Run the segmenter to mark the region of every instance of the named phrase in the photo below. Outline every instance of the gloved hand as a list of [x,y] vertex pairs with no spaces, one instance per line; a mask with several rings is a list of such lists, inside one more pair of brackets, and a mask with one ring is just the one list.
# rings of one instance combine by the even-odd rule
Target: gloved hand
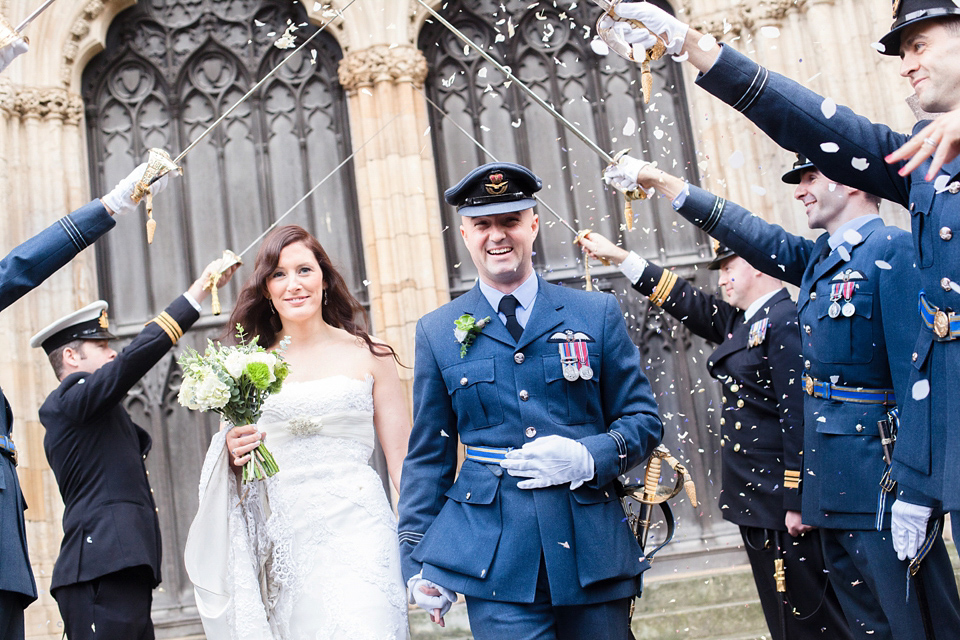
[[3,71],[18,55],[28,52],[28,46],[25,40],[21,37],[14,40],[10,43],[0,48],[0,71]]
[[610,30],[613,38],[617,41],[631,46],[635,45],[640,49],[644,50],[653,48],[657,42],[657,37],[647,29],[635,27],[629,23],[621,21],[617,21],[608,14],[604,14],[601,18],[598,28]]
[[892,505],[891,520],[891,530],[893,545],[897,553],[899,560],[913,559],[926,538],[927,523],[932,514],[932,508],[898,500]]
[[[452,591],[423,578],[418,574],[409,579],[407,584],[408,596],[408,603],[416,605],[427,612],[437,624],[443,625],[443,617],[457,600],[457,594]],[[438,591],[440,595],[428,595],[422,591],[421,587]]]
[[[138,166],[127,176],[121,180],[113,190],[101,198],[104,205],[114,213],[119,214],[134,211],[138,205],[131,199],[135,186],[142,178],[147,168],[147,163],[143,163]],[[170,173],[167,173],[151,185],[150,189],[154,196],[167,187]]]
[[[666,45],[666,52],[671,55],[676,55],[682,52],[684,42],[689,26],[650,2],[622,2],[615,7],[616,14],[621,17],[640,21],[651,31],[661,37]],[[646,42],[638,39],[643,36],[639,34],[633,37],[638,38],[636,43],[648,49],[654,45],[655,41]],[[643,29],[633,29],[638,32]]]
[[615,165],[609,165],[604,169],[603,178],[606,182],[623,191],[628,191],[639,186],[637,178],[642,169],[652,163],[634,158],[628,155],[623,155]]
[[583,444],[575,440],[557,435],[549,435],[525,444],[522,448],[509,451],[499,465],[513,476],[531,478],[517,483],[520,489],[530,489],[541,488],[570,482],[572,491],[595,476],[595,463],[592,456]]

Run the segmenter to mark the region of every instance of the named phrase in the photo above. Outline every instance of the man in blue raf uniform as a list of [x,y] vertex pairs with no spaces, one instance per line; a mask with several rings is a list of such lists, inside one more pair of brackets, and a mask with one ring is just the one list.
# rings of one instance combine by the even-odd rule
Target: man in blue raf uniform
[[[617,301],[611,296],[550,285],[535,274],[531,257],[539,226],[533,196],[542,182],[525,167],[509,163],[493,163],[475,169],[444,196],[462,215],[461,235],[479,272],[479,284],[466,294],[422,318],[417,326],[414,392],[414,424],[401,482],[398,529],[404,572],[412,602],[431,612],[438,623],[459,592],[464,594],[475,639],[628,639],[631,602],[638,592],[640,574],[647,566],[619,503],[617,477],[642,461],[661,440],[663,430],[649,383],[643,375],[638,349],[630,342]],[[466,457],[456,481],[458,437],[466,447]]]
[[[894,22],[890,32],[880,39],[884,55],[901,56],[900,74],[909,79],[922,110],[943,115],[916,123],[912,137],[871,122],[845,107],[822,111],[823,98],[786,78],[763,68],[728,46],[699,47],[702,35],[647,3],[622,4],[617,11],[640,19],[675,43],[672,53],[689,52],[689,60],[702,72],[696,83],[746,115],[780,145],[808,156],[829,177],[902,205],[911,213],[914,252],[920,276],[920,293],[909,302],[921,324],[907,358],[912,369],[906,397],[899,395],[901,427],[894,453],[893,475],[901,490],[893,510],[893,542],[901,557],[914,557],[925,536],[928,519],[933,511],[951,511],[955,539],[960,540],[960,433],[954,417],[960,414],[960,399],[955,382],[960,376],[960,237],[960,159],[956,158],[960,145],[960,7],[953,0],[894,0]],[[625,36],[646,46],[642,30]]]
[[[597,233],[588,233],[580,243],[591,256],[617,264],[636,289],[700,336],[719,345],[708,361],[709,372],[723,384],[721,428],[722,466],[722,490],[719,504],[723,518],[739,526],[771,636],[777,640],[827,637],[839,640],[851,637],[838,600],[825,573],[819,531],[802,523],[800,490],[804,431],[801,345],[796,306],[779,279],[758,271],[724,245],[716,245],[716,257],[707,267],[718,272],[723,299],[696,289],[690,282],[616,245]],[[778,593],[777,575],[781,567],[785,578]]]
[[[826,231],[815,241],[793,235],[739,207],[633,158],[607,168],[606,177],[620,187],[655,188],[671,199],[680,214],[728,246],[755,267],[799,287],[798,308],[803,360],[805,442],[802,496],[802,522],[820,528],[825,562],[833,585],[855,638],[924,638],[925,614],[941,638],[953,638],[960,627],[960,607],[952,568],[940,535],[934,538],[913,587],[907,590],[907,562],[898,558],[889,538],[889,501],[881,503],[879,485],[886,468],[878,424],[908,391],[910,357],[919,318],[904,311],[904,300],[914,299],[919,284],[908,232],[884,224],[877,212],[880,198],[829,180],[802,156],[792,170],[783,179],[797,185],[794,196],[804,204],[809,227]],[[917,592],[925,584],[926,606],[921,606]]]
[[[6,308],[41,283],[115,225],[113,214],[134,211],[137,206],[131,198],[135,184],[142,178],[146,164],[139,166],[109,193],[62,218],[46,229],[14,249],[0,263],[0,309]],[[23,609],[38,596],[28,556],[23,512],[26,508],[16,474],[17,450],[13,438],[13,415],[9,404],[0,391],[0,639],[24,638]],[[167,183],[166,176],[151,187],[157,194]]]
[[[191,287],[156,318],[118,355],[107,342],[115,337],[107,329],[106,302],[98,301],[50,325],[32,338],[31,347],[43,347],[60,382],[41,407],[38,415],[45,428],[44,449],[64,500],[63,539],[52,577],[51,592],[58,604],[69,640],[91,639],[148,640],[155,638],[150,613],[153,589],[160,581],[161,540],[158,518],[144,463],[152,443],[148,433],[133,423],[121,404],[127,393],[169,350],[199,317],[200,303],[209,293],[202,288],[221,261],[214,261]],[[220,286],[230,279],[235,266],[220,281]]]

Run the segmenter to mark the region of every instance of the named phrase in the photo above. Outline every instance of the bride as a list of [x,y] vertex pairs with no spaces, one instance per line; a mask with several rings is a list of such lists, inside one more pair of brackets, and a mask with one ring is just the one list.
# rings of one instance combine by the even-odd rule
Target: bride
[[[200,477],[200,507],[188,537],[185,557],[207,638],[212,640],[242,638],[285,640],[341,638],[383,640],[408,638],[405,592],[401,575],[395,518],[378,476],[369,463],[376,436],[384,452],[391,483],[397,489],[411,426],[398,373],[396,352],[388,345],[370,337],[356,321],[363,311],[317,240],[301,227],[291,225],[278,228],[266,238],[257,256],[253,275],[242,291],[227,326],[240,325],[272,350],[285,335],[291,339],[284,355],[291,369],[281,391],[267,399],[259,424],[224,429],[213,439]],[[267,438],[280,470],[273,478],[240,486],[236,475],[263,438]]]

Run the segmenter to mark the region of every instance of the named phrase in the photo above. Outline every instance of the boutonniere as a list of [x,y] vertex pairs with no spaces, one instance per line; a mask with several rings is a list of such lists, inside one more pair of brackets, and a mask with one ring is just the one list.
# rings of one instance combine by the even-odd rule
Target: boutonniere
[[471,314],[464,314],[455,320],[455,327],[454,331],[456,339],[460,344],[460,358],[465,357],[468,349],[472,344],[476,337],[491,320],[489,316],[477,321]]

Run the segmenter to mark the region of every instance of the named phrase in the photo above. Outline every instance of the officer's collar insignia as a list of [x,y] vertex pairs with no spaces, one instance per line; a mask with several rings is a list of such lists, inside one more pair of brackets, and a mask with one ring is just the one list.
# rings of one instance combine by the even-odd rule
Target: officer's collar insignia
[[750,327],[748,341],[748,348],[752,348],[758,346],[763,343],[766,337],[769,324],[769,318],[767,317],[753,323]]
[[510,183],[504,179],[504,175],[501,173],[494,173],[489,176],[489,182],[484,185],[486,190],[489,195],[501,195],[505,193]]
[[595,342],[595,339],[585,332],[579,331],[574,331],[570,329],[566,329],[566,330],[552,334],[548,339],[548,343],[573,342]]
[[866,280],[866,278],[862,272],[852,269],[847,269],[837,273],[832,277],[831,281],[844,281],[842,282],[853,281]]
[[100,328],[105,329],[109,329],[109,322],[107,313],[105,309],[101,313],[98,320]]

